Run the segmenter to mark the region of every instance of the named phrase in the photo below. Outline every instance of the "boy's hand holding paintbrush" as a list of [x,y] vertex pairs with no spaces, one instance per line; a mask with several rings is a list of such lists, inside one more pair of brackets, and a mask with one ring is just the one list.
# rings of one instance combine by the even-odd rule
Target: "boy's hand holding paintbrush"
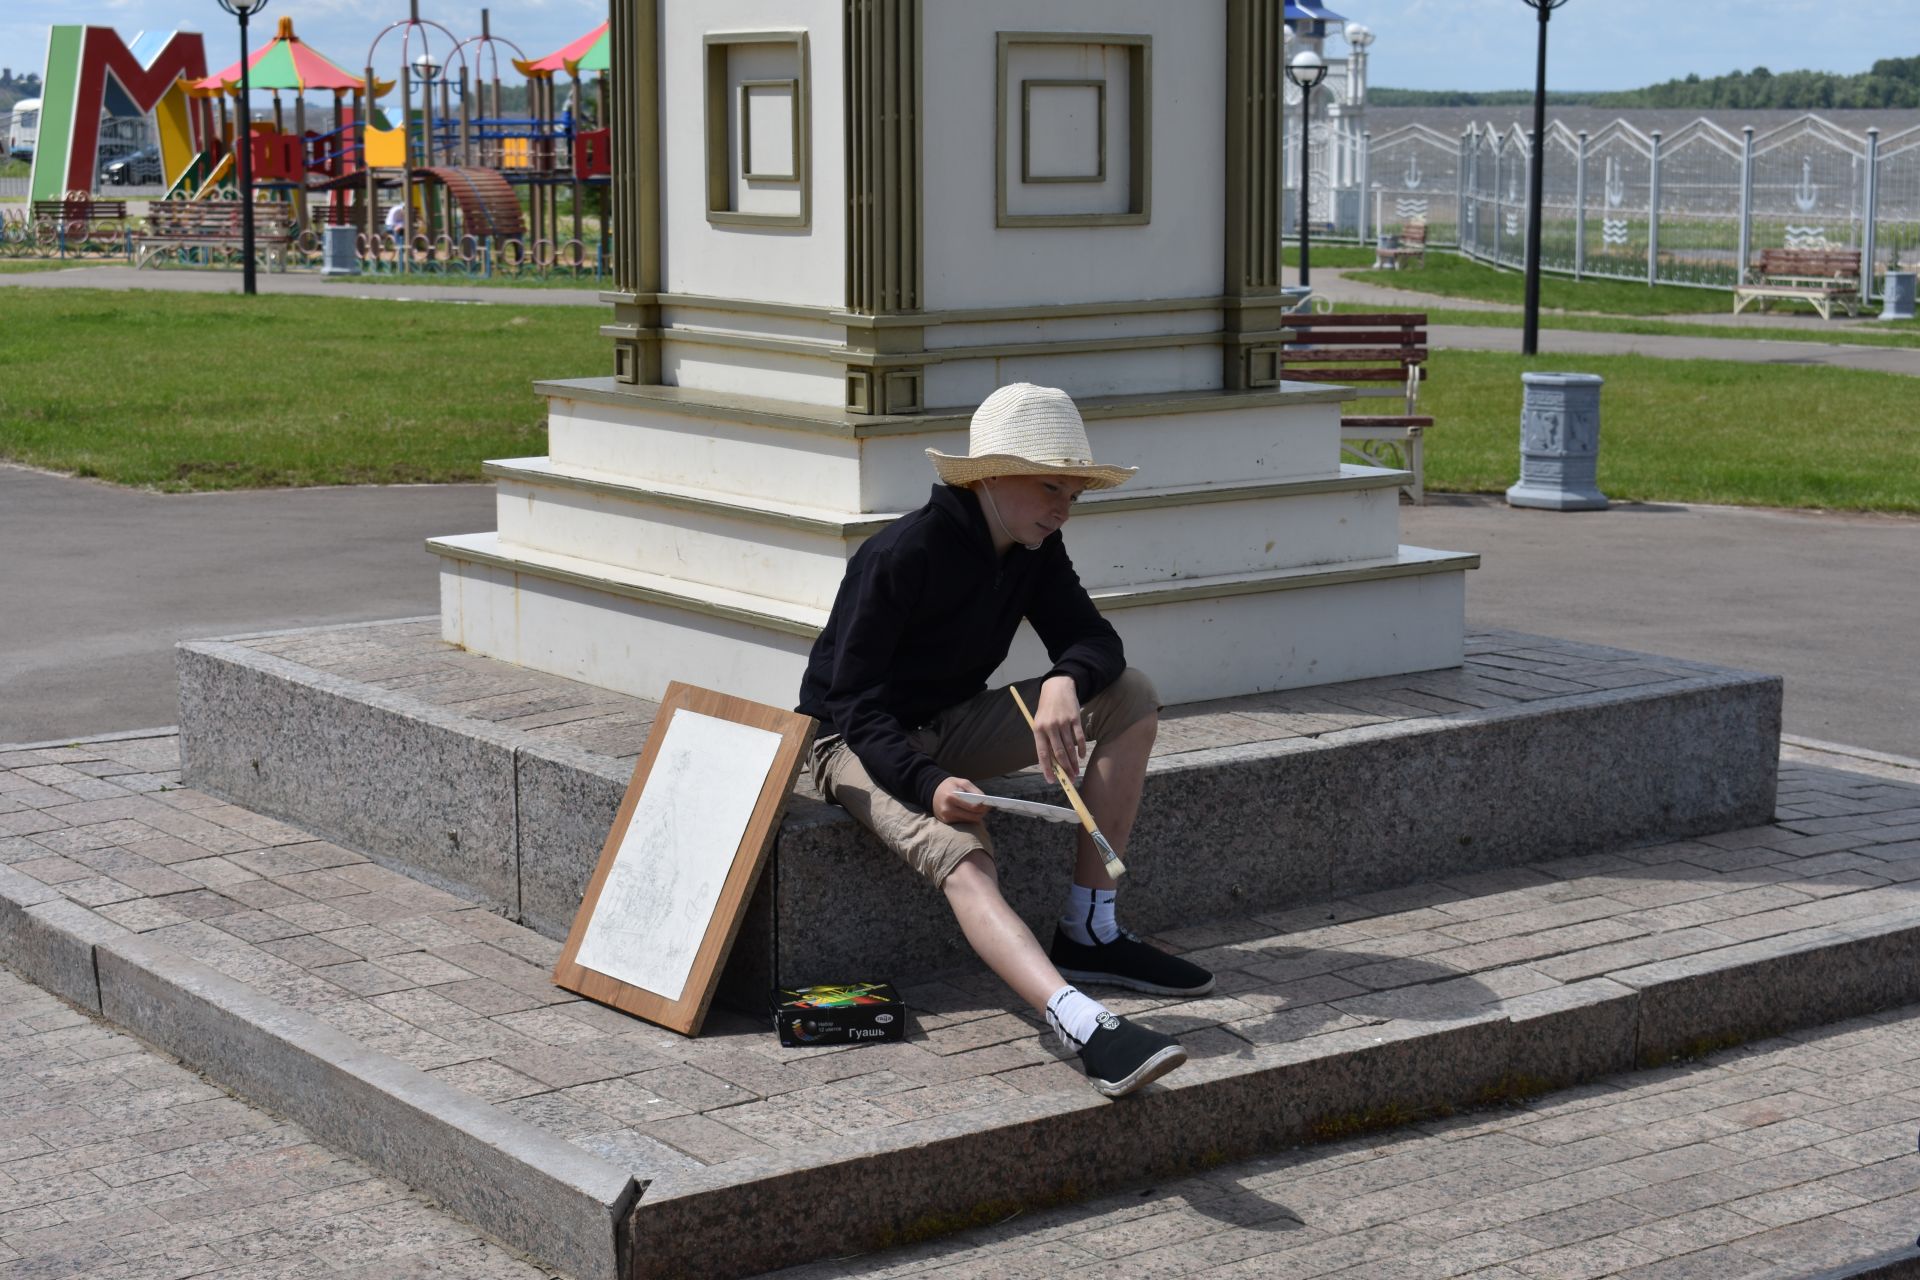
[[[1043,774],[1051,782],[1064,775],[1069,786],[1078,781],[1087,745],[1079,700],[1072,677],[1058,675],[1042,683],[1037,714],[1028,714],[1023,703],[1021,709],[1033,731],[1036,755]],[[948,823],[985,821],[987,807],[960,798],[981,790],[970,778],[949,777],[935,791],[931,807],[934,817]]]
[[1036,747],[1043,773],[1061,786],[1104,863],[1108,875],[1116,879],[1125,874],[1125,866],[1094,820],[1075,788],[1081,754],[1085,748],[1085,738],[1078,711],[1078,701],[1070,677],[1057,677],[1043,683],[1040,701],[1044,718],[1049,710],[1049,692],[1056,694],[1052,710],[1057,711],[1063,701],[1054,686],[1065,685],[1064,702],[1072,707],[1071,736],[1055,719],[1049,722],[1033,716],[1016,686],[1008,690],[1035,733]]

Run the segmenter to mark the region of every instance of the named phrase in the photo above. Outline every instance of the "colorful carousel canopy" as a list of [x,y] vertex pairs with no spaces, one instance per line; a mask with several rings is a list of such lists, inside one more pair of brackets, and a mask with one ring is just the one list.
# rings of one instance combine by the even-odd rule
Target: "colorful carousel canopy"
[[[290,90],[300,92],[319,90],[350,90],[364,87],[363,77],[349,73],[307,45],[295,35],[291,17],[282,16],[275,37],[252,54],[247,63],[251,88],[262,90]],[[205,91],[227,92],[235,90],[241,78],[241,65],[237,63],[196,83],[193,88]]]
[[1337,22],[1345,21],[1344,17],[1311,0],[1284,0],[1284,19],[1289,20],[1307,20]]
[[514,60],[514,65],[524,74],[530,76],[548,76],[556,74],[610,70],[610,51],[609,24],[604,22],[593,30],[543,58],[528,61]]

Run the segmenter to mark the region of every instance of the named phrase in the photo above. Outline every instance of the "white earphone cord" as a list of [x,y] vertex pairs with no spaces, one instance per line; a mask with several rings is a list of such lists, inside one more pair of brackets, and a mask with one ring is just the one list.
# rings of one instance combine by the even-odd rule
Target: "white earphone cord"
[[1020,542],[1011,533],[997,509],[997,505],[992,496],[990,482],[982,481],[979,491],[985,499],[987,507],[1000,531],[1005,537],[1030,551],[1037,551],[1042,546],[1040,542],[1028,543]]

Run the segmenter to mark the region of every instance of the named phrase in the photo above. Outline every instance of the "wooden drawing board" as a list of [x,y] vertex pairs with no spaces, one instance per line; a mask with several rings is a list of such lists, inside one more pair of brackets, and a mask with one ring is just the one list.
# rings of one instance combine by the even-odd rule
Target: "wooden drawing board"
[[554,971],[555,985],[684,1034],[697,1035],[812,736],[815,721],[803,715],[675,681],[663,699]]

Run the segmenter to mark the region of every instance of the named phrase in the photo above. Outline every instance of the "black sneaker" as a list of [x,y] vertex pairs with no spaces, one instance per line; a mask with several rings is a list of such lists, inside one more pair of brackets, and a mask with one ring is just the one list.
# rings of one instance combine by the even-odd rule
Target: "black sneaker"
[[1188,961],[1157,950],[1123,928],[1113,941],[1089,945],[1077,943],[1057,927],[1050,951],[1050,960],[1068,982],[1115,985],[1153,994],[1197,997],[1211,992],[1216,981],[1211,973]]
[[1105,1096],[1115,1098],[1131,1093],[1186,1062],[1186,1052],[1172,1037],[1152,1031],[1109,1013],[1101,1013],[1099,1026],[1078,1052],[1090,1083]]

